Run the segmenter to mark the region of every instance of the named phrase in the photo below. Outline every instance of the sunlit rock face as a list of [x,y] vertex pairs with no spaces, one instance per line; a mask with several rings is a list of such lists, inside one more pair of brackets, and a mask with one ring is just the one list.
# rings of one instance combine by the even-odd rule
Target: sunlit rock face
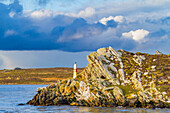
[[79,73],[75,79],[60,80],[55,84],[50,85],[45,88],[39,88],[36,95],[27,103],[34,105],[60,105],[65,104],[74,105],[97,106],[103,106],[107,107],[118,106],[145,107],[149,108],[158,107],[162,108],[163,107],[170,107],[170,101],[169,97],[170,93],[168,89],[169,85],[167,80],[168,80],[169,71],[166,69],[169,69],[169,65],[166,60],[169,60],[169,55],[151,55],[143,53],[132,53],[122,50],[116,51],[111,47],[106,48],[102,48],[97,50],[97,52],[94,52],[87,56],[87,59],[89,63],[85,69],[80,73]]

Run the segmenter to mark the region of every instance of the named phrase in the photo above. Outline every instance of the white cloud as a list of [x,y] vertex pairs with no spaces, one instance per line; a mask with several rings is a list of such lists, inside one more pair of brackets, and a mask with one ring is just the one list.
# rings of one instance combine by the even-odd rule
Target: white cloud
[[95,9],[90,7],[88,7],[84,10],[80,11],[77,15],[77,17],[83,17],[84,18],[92,16],[95,14]]
[[114,21],[121,23],[123,23],[125,20],[126,19],[122,16],[115,16],[114,19]]
[[[67,13],[55,11],[48,9],[43,9],[32,11],[25,11],[24,14],[26,17],[30,17],[36,19],[48,18],[49,17],[54,17],[58,15],[62,15],[74,17],[79,17],[84,18],[93,16],[95,13],[95,9],[90,7],[85,8],[87,9],[82,10],[77,13]],[[12,14],[11,12],[11,16],[13,16]]]
[[105,17],[98,21],[101,23],[105,25],[107,25],[107,22],[111,20],[114,20],[115,22],[122,23],[126,20],[125,19],[123,16],[118,16],[112,17],[114,16],[110,16],[107,18]]
[[167,34],[165,35],[160,38],[161,40],[165,40],[168,39],[168,35]]
[[9,13],[9,16],[12,18],[15,16],[16,12],[12,11]]
[[145,37],[149,34],[149,31],[143,29],[139,29],[135,31],[133,31],[122,33],[122,37],[127,38],[131,38],[136,41],[139,42],[145,42],[146,41]]
[[[51,17],[56,15],[56,12],[49,9],[45,10],[46,9],[42,9],[38,10],[31,12],[29,16],[32,18],[38,18],[36,19],[42,18]],[[29,12],[28,11],[28,13],[29,13]]]
[[17,32],[13,30],[8,30],[6,31],[4,36],[6,37],[10,36],[18,34],[17,33]]

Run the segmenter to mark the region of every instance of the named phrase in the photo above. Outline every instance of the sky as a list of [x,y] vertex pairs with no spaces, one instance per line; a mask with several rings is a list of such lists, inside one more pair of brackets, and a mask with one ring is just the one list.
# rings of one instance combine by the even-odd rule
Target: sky
[[117,50],[122,49],[133,52],[143,52],[153,54],[157,49],[163,53],[168,54],[170,53],[170,0],[92,0],[21,0],[0,0],[0,69],[18,67],[25,68],[58,67],[72,67],[75,61],[78,62],[78,67],[85,67],[88,63],[85,57],[92,52],[102,47],[106,47],[110,46]]

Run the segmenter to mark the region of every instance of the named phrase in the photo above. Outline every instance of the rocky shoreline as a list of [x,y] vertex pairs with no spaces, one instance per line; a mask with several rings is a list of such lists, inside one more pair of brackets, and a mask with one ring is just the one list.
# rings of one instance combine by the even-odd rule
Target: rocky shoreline
[[[151,64],[147,65],[148,55],[144,54],[135,54],[121,50],[119,52],[110,47],[104,48],[99,49],[95,52],[91,53],[87,58],[89,62],[88,66],[84,70],[84,71],[77,75],[75,79],[62,80],[58,80],[55,84],[52,84],[44,88],[38,88],[37,93],[32,100],[28,101],[27,104],[38,106],[61,105],[88,106],[111,107],[121,106],[128,107],[157,108],[170,108],[169,92],[162,92],[160,88],[157,88],[158,81],[158,77],[156,74],[157,70],[156,66]],[[153,57],[152,61],[156,62]],[[170,84],[165,81],[165,84]]]

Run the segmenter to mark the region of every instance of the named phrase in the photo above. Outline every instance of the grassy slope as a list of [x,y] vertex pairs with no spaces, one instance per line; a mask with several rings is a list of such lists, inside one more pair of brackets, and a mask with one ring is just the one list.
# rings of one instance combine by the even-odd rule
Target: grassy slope
[[[145,61],[144,59],[142,64],[144,69],[151,73],[147,75],[141,75],[142,85],[147,84],[144,80],[147,79],[147,81],[152,81],[150,80],[155,79],[156,86],[158,89],[159,90],[163,92],[163,91],[167,92],[170,97],[170,88],[169,90],[170,84],[170,79],[169,81],[170,73],[170,55],[151,55],[143,53],[137,52],[135,54],[140,55],[144,55],[146,59]],[[126,51],[124,55],[123,54],[124,61],[123,61],[125,72],[126,73],[129,75],[130,75],[134,72],[135,68],[140,68],[138,64],[137,66],[133,61],[132,59],[134,54],[131,53]],[[156,69],[153,71],[151,68],[151,66],[156,66]],[[156,61],[153,60],[156,59]]]
[[[72,77],[73,76],[72,72],[73,74],[73,69],[71,68],[41,68],[39,69],[30,69],[14,70],[0,70],[0,84],[49,84],[54,83],[59,79],[67,79]],[[82,71],[85,68],[78,68],[78,73]]]

